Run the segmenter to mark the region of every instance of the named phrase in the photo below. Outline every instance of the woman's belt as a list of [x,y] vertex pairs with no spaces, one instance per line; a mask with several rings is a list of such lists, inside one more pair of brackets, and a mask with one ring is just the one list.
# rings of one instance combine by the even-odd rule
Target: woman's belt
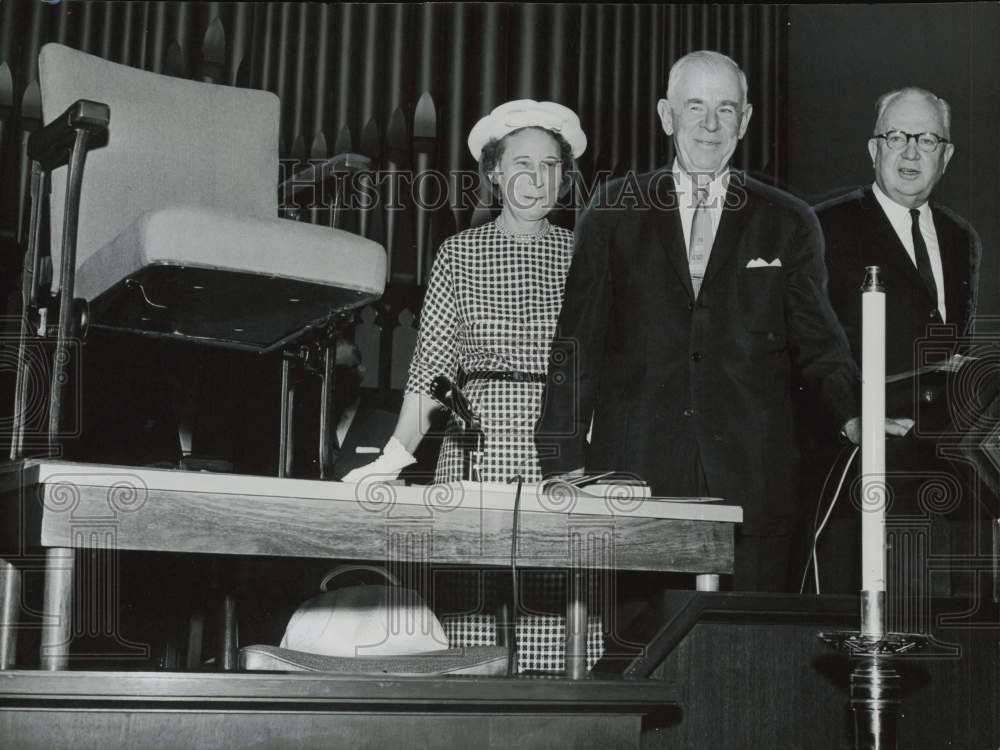
[[541,373],[535,373],[520,371],[482,370],[475,370],[467,372],[460,372],[459,377],[459,387],[463,387],[467,383],[473,380],[489,380],[524,383],[544,383],[546,379],[546,375]]

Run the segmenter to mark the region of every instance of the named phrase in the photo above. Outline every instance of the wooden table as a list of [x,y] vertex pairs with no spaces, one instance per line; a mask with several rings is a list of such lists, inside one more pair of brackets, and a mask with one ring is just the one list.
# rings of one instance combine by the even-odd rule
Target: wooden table
[[[98,465],[45,460],[29,460],[0,466],[0,505],[6,538],[0,568],[0,670],[13,663],[20,582],[15,559],[45,548],[45,585],[41,663],[43,670],[63,670],[69,662],[74,548],[419,562],[497,567],[510,565],[515,496],[512,485],[465,484],[420,486],[372,485]],[[718,574],[732,573],[734,524],[742,520],[742,509],[717,502],[643,498],[610,499],[577,495],[554,497],[539,493],[537,486],[525,485],[520,500],[517,560],[520,566],[579,570],[602,569],[684,572],[699,575],[699,589],[713,589]],[[577,597],[570,604],[567,632],[582,621],[577,648],[567,654],[567,671],[581,673],[586,615],[585,601]]]

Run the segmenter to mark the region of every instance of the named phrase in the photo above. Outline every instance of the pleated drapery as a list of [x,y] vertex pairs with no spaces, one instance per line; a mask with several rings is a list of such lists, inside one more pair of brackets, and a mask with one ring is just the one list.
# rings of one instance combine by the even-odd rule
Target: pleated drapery
[[[370,158],[369,193],[377,204],[364,211],[305,210],[301,220],[336,224],[384,243],[390,255],[389,282],[423,284],[436,247],[444,237],[483,218],[474,201],[479,194],[465,137],[476,120],[501,102],[518,97],[558,101],[578,111],[590,143],[579,166],[584,186],[606,176],[657,167],[671,158],[669,139],[662,132],[655,110],[673,60],[692,49],[713,48],[733,56],[748,74],[755,118],[736,156],[736,165],[776,183],[784,182],[786,10],[776,6],[705,5],[489,4],[356,4],[179,2],[34,2],[11,0],[0,4],[0,174],[4,188],[0,208],[0,233],[5,240],[4,267],[16,267],[24,233],[27,175],[23,134],[40,125],[36,54],[43,44],[54,40],[114,61],[169,75],[274,91],[282,100],[281,151],[285,178],[310,160],[323,160],[348,151]],[[571,226],[574,213],[565,211],[559,220]]]

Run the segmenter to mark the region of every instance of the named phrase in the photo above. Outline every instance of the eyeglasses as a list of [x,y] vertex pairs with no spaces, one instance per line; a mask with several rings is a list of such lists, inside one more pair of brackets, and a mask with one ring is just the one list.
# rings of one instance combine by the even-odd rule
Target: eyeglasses
[[873,137],[884,139],[888,148],[895,151],[906,147],[910,139],[914,139],[919,149],[924,152],[931,153],[935,152],[940,144],[951,142],[931,132],[917,133],[909,133],[899,130],[891,130],[884,134],[879,134]]

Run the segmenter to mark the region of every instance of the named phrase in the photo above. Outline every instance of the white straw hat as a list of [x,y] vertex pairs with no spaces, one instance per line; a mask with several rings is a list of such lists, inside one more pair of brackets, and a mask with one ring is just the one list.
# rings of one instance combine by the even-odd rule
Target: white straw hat
[[584,153],[587,145],[587,139],[580,125],[579,117],[569,108],[554,102],[540,102],[528,99],[507,102],[497,107],[488,115],[479,120],[469,134],[468,145],[473,157],[478,161],[481,156],[483,147],[492,139],[499,139],[511,132],[526,127],[538,127],[559,133],[570,145],[573,157],[577,158]]

